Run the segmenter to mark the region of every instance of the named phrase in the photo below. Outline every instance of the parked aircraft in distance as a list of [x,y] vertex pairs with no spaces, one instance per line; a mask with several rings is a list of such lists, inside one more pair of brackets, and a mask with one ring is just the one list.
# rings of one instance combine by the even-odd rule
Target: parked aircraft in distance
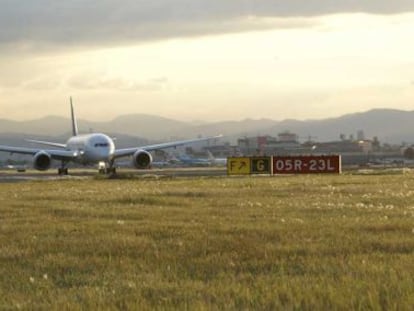
[[208,150],[206,150],[207,156],[206,158],[197,158],[189,155],[185,153],[185,154],[176,155],[176,156],[169,155],[169,159],[167,163],[164,165],[176,165],[193,166],[197,167],[204,166],[222,166],[226,165],[228,159],[224,158],[215,158],[212,153]]
[[0,145],[0,151],[13,153],[34,155],[34,168],[41,171],[48,170],[51,166],[53,160],[61,161],[61,165],[57,172],[62,175],[68,175],[67,163],[72,162],[84,165],[99,164],[100,168],[103,165],[105,173],[115,173],[114,161],[118,158],[132,156],[132,163],[138,169],[145,169],[150,167],[152,162],[152,157],[149,151],[168,148],[189,144],[196,142],[205,141],[221,137],[221,135],[211,137],[186,140],[136,147],[120,149],[116,149],[113,139],[106,135],[101,133],[79,134],[78,129],[77,122],[72,102],[72,98],[70,98],[72,129],[73,136],[69,138],[65,144],[34,140],[29,141],[39,144],[54,147],[54,149],[36,149],[32,148],[16,147]]
[[183,154],[176,156],[177,161],[178,159],[178,163],[187,166],[209,166],[212,164],[211,163],[208,159],[200,158],[196,158],[191,156],[187,154]]
[[227,163],[227,158],[218,158],[214,157],[214,155],[208,150],[207,149],[208,159],[212,165],[223,166],[221,165],[225,166]]
[[173,167],[180,163],[180,161],[173,155],[167,152],[165,152],[165,155],[163,160],[155,161],[152,162],[152,166],[155,167],[159,168],[166,167]]

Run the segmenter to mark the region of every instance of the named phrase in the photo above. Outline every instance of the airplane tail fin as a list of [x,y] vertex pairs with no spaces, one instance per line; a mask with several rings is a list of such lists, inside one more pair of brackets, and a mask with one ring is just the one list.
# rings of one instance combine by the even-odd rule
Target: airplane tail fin
[[213,161],[215,160],[215,158],[213,154],[208,150],[206,150],[207,155],[208,159],[208,160]]
[[72,97],[70,97],[71,112],[72,128],[72,132],[73,136],[77,136],[78,134],[78,127],[76,117],[74,111],[72,100]]

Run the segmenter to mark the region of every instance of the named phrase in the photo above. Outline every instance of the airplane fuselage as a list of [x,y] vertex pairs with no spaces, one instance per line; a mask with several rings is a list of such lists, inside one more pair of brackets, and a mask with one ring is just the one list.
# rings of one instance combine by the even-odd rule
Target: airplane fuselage
[[104,134],[99,134],[96,133],[92,134],[86,134],[82,135],[74,136],[69,139],[66,144],[68,150],[76,152],[78,155],[75,161],[82,164],[90,164],[100,162],[108,162],[112,159],[115,149],[115,145],[112,139],[108,136]]

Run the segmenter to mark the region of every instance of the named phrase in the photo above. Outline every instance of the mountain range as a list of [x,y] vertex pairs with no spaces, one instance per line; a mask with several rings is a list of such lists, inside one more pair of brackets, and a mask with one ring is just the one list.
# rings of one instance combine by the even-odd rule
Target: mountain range
[[[240,137],[262,135],[276,136],[281,132],[288,131],[297,134],[303,142],[311,136],[317,141],[326,141],[339,140],[340,134],[356,136],[358,130],[363,130],[366,138],[378,137],[381,142],[398,144],[404,141],[408,143],[414,143],[414,111],[406,111],[390,109],[375,109],[369,111],[344,115],[340,117],[316,120],[295,120],[291,119],[280,121],[268,119],[247,119],[240,121],[228,121],[205,123],[184,122],[152,115],[138,114],[120,116],[106,122],[96,122],[85,120],[78,120],[80,132],[104,132],[111,136],[117,137],[117,146],[133,143],[133,145],[154,142],[221,134],[225,136],[224,140],[233,143]],[[71,135],[70,120],[64,117],[48,116],[43,118],[29,121],[16,121],[4,119],[0,119],[0,144],[17,144],[26,138],[45,139],[63,142]]]

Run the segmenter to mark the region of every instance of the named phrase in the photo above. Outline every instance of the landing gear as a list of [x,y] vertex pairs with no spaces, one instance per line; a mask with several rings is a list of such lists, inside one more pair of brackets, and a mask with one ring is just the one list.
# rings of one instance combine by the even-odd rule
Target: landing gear
[[58,168],[58,174],[61,175],[68,175],[68,168],[66,166],[66,162],[64,161],[62,161],[61,166],[62,167]]
[[61,175],[68,175],[68,168],[58,168],[58,174]]
[[116,168],[114,167],[110,167],[106,169],[106,173],[109,175],[113,175],[116,174]]
[[98,163],[98,170],[99,174],[106,174],[106,163],[102,161]]
[[116,168],[112,165],[114,165],[114,162],[112,160],[110,163],[109,161],[108,167],[105,162],[99,163],[98,169],[99,174],[114,175],[116,174]]
[[114,160],[112,160],[109,162],[109,166],[106,170],[106,173],[109,175],[115,175],[116,173],[116,168],[114,166]]

